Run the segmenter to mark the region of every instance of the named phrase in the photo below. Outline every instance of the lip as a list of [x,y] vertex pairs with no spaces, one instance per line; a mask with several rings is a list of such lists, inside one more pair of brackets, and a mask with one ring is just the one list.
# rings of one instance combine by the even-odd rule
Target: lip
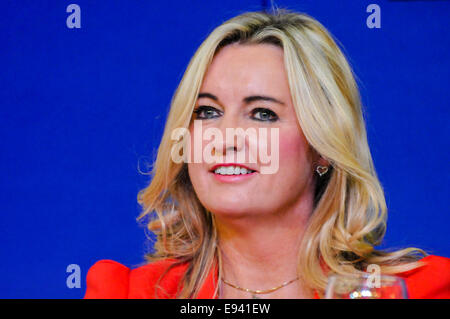
[[[225,167],[230,166],[236,166],[244,168],[248,170],[254,171],[257,172],[257,170],[249,167],[242,164],[236,163],[223,163],[221,164],[217,164],[213,166],[210,170],[210,172],[214,173],[214,172],[218,167],[223,166]],[[251,174],[253,174],[252,172]],[[238,176],[237,174],[236,176]]]
[[[254,169],[248,167],[244,165],[236,163],[225,163],[221,164],[217,164],[212,167],[210,171],[210,172],[216,180],[227,183],[240,182],[250,179],[250,178],[255,176],[255,175],[259,172]],[[250,173],[249,173],[241,175],[225,175],[217,174],[213,171],[221,166],[236,166],[244,168],[245,168],[254,172]]]

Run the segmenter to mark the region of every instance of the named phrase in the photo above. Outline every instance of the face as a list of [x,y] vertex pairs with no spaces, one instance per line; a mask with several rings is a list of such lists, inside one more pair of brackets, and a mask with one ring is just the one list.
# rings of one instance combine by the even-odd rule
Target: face
[[[298,123],[289,88],[283,57],[283,50],[275,45],[267,44],[244,45],[233,44],[220,49],[205,75],[195,107],[193,118],[197,124],[201,122],[201,129],[194,129],[194,121],[190,124],[191,145],[204,138],[203,132],[213,129],[222,133],[223,141],[211,143],[204,139],[202,145],[198,150],[205,151],[213,156],[222,157],[218,162],[208,163],[203,160],[199,163],[188,163],[189,175],[195,191],[201,203],[214,214],[224,216],[235,216],[272,214],[293,209],[314,192],[313,180],[315,155],[306,140]],[[226,139],[226,128],[241,128],[245,131],[264,129],[268,132],[267,145],[277,145],[268,149],[269,154],[273,155],[277,152],[279,163],[277,171],[270,174],[262,174],[265,163],[257,156],[256,161],[249,158],[249,154],[242,156],[256,145],[255,140],[248,136]],[[273,143],[272,129],[278,129],[278,145]],[[239,175],[226,175],[232,170]],[[221,167],[222,163],[233,165],[229,166]]]

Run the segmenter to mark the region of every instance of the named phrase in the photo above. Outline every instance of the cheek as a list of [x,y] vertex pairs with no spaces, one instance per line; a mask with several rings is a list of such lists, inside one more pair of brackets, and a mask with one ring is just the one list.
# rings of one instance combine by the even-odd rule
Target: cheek
[[311,153],[309,145],[306,140],[302,133],[297,129],[291,129],[280,132],[279,152],[280,156],[280,168],[288,172],[299,174],[306,174],[310,171],[311,167]]

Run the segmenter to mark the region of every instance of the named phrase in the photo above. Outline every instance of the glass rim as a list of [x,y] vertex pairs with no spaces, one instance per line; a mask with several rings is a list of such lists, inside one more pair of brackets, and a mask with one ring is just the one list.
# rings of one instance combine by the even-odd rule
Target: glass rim
[[342,278],[354,280],[361,279],[368,279],[374,277],[378,278],[382,281],[395,281],[397,280],[405,283],[405,279],[399,276],[394,275],[382,274],[376,275],[378,274],[372,273],[363,273],[361,274],[333,274],[328,276],[328,281],[337,279],[338,278]]

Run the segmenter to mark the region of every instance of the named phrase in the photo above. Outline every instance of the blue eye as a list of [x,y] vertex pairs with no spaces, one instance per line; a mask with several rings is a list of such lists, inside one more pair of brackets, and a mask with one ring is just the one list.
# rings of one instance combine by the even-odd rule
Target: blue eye
[[260,121],[268,121],[273,122],[278,120],[278,116],[272,111],[270,109],[262,108],[257,108],[253,110],[252,111],[251,113],[254,119]]
[[210,106],[198,106],[193,112],[195,115],[195,119],[210,119],[218,117],[221,115],[221,112],[215,108]]

